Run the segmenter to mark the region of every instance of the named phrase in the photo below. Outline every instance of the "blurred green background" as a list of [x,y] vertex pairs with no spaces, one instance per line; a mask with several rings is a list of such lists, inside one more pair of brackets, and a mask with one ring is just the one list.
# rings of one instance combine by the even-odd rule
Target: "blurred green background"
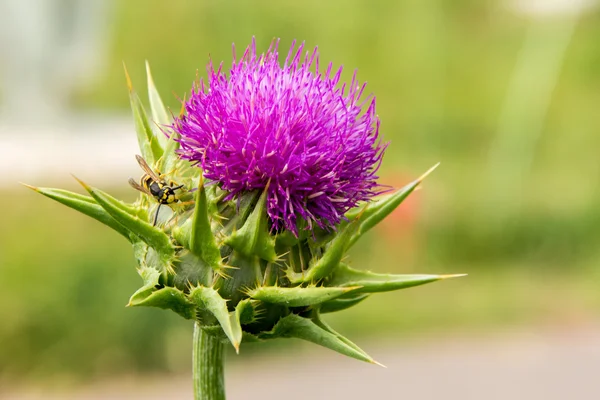
[[[571,326],[598,319],[600,312],[600,206],[600,136],[597,131],[600,118],[600,14],[593,10],[579,14],[522,12],[507,2],[466,0],[305,2],[254,1],[248,2],[132,0],[114,2],[107,22],[102,67],[68,96],[69,106],[74,114],[106,118],[127,116],[129,106],[122,65],[124,60],[138,92],[145,92],[144,60],[149,60],[157,86],[172,109],[179,110],[179,99],[190,87],[198,69],[202,77],[209,57],[228,66],[231,61],[231,43],[235,41],[238,55],[255,35],[260,49],[266,49],[272,38],[281,37],[282,54],[294,38],[306,42],[309,49],[318,44],[322,63],[344,64],[346,80],[357,67],[359,79],[368,81],[368,91],[375,93],[384,137],[391,142],[381,169],[382,182],[400,187],[441,160],[441,166],[426,181],[422,189],[353,251],[352,264],[372,270],[414,273],[468,273],[469,277],[375,297],[331,319],[332,324],[353,338],[383,337],[399,339],[428,332],[445,333],[470,329],[499,331],[532,325]],[[8,170],[0,194],[1,218],[0,246],[0,385],[18,382],[69,382],[113,377],[120,374],[188,371],[191,325],[173,314],[153,309],[125,309],[126,301],[140,283],[128,243],[96,222],[13,184]],[[137,195],[126,187],[127,174],[101,188],[131,199]],[[75,189],[67,174],[61,186]],[[44,187],[45,181],[27,182]]]

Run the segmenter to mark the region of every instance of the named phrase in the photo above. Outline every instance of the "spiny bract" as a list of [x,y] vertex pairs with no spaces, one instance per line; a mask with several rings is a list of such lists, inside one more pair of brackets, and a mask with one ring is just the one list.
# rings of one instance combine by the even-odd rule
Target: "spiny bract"
[[[353,269],[342,261],[346,253],[359,238],[389,214],[419,185],[426,174],[398,191],[358,205],[336,220],[333,229],[323,229],[313,225],[311,230],[272,229],[273,220],[269,218],[269,185],[265,184],[262,189],[237,191],[233,197],[219,181],[207,182],[200,169],[178,156],[181,138],[175,129],[165,136],[161,130],[174,124],[165,109],[147,68],[151,119],[146,113],[128,78],[130,97],[141,154],[150,166],[166,183],[171,181],[184,186],[176,191],[179,201],[162,207],[155,226],[152,222],[158,203],[152,196],[143,193],[137,202],[128,204],[82,182],[90,196],[82,195],[58,189],[34,188],[38,192],[96,219],[121,234],[132,244],[144,285],[130,297],[129,306],[149,306],[172,310],[185,318],[198,321],[204,330],[231,342],[237,352],[241,342],[283,337],[295,337],[310,341],[357,359],[374,363],[373,359],[357,346],[328,326],[321,318],[322,314],[346,309],[364,300],[372,293],[396,290],[444,279],[456,275],[387,275]],[[368,157],[377,162],[380,152],[376,148]],[[363,187],[369,190],[374,186],[370,183]],[[366,178],[370,179],[372,175],[367,168]]]

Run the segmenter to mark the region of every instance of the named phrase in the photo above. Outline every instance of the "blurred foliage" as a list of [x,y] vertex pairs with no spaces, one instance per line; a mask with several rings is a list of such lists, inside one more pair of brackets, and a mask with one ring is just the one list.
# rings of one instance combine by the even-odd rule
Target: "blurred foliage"
[[[346,79],[358,67],[360,79],[369,81],[368,90],[376,93],[383,134],[391,143],[382,168],[382,181],[399,187],[441,160],[443,164],[390,222],[369,236],[353,253],[353,265],[383,271],[434,273],[470,273],[469,277],[369,300],[335,318],[336,328],[349,333],[400,335],[410,331],[529,322],[574,323],[600,309],[600,296],[597,288],[600,233],[600,167],[597,105],[600,101],[600,15],[594,12],[582,17],[568,49],[531,170],[524,175],[527,185],[507,189],[512,204],[496,203],[486,165],[508,86],[529,22],[525,17],[515,15],[496,1],[444,1],[368,2],[364,1],[246,2],[132,0],[116,2],[107,68],[72,100],[76,107],[111,112],[129,110],[121,59],[125,62],[139,92],[144,91],[144,59],[150,60],[155,81],[172,110],[179,110],[178,98],[188,91],[198,69],[201,77],[209,55],[227,66],[231,59],[231,43],[236,42],[238,56],[254,34],[261,49],[280,36],[282,53],[294,39],[306,40],[308,48],[319,44],[322,63],[344,64]],[[0,205],[4,211],[0,240],[0,341],[11,345],[0,346],[0,381],[18,377],[44,378],[100,376],[125,372],[187,369],[191,326],[168,313],[147,309],[125,309],[125,303],[139,282],[130,248],[122,238],[90,220],[38,196],[21,192],[0,197]],[[363,332],[371,323],[382,326],[377,332]]]
[[0,338],[11,345],[0,346],[0,377],[21,376],[25,374],[40,378],[70,371],[82,376],[111,374],[133,370],[144,371],[165,363],[165,352],[156,348],[164,346],[169,330],[177,327],[177,321],[165,313],[150,313],[145,310],[125,309],[128,297],[139,282],[129,244],[99,224],[88,224],[68,210],[64,211],[49,202],[40,202],[29,197],[20,196],[18,203],[0,201],[1,207],[12,211],[4,217],[5,228],[0,233],[0,314]]
[[[527,17],[517,15],[501,2],[447,1],[443,0],[369,3],[355,0],[342,4],[311,1],[296,4],[268,1],[224,3],[212,1],[166,3],[159,0],[116,2],[116,14],[107,69],[73,100],[78,107],[125,111],[128,105],[120,59],[125,61],[133,77],[144,77],[144,58],[151,62],[156,83],[165,96],[170,107],[177,112],[180,98],[188,91],[196,75],[205,76],[205,66],[209,56],[217,63],[222,59],[226,69],[231,60],[231,43],[235,42],[239,56],[253,35],[263,49],[275,37],[282,37],[281,49],[284,53],[293,39],[305,40],[308,48],[319,44],[322,65],[329,61],[346,66],[345,79],[357,68],[361,79],[368,80],[368,90],[376,94],[384,139],[391,141],[383,166],[384,175],[398,171],[415,176],[438,161],[443,161],[425,200],[433,212],[422,212],[444,234],[455,229],[465,231],[456,235],[472,244],[459,252],[471,259],[470,251],[486,253],[493,242],[494,254],[507,255],[531,251],[532,246],[516,238],[538,236],[537,242],[544,241],[546,231],[557,232],[553,240],[587,237],[593,224],[600,180],[600,159],[596,156],[598,116],[593,107],[600,102],[600,49],[596,44],[600,34],[599,13],[591,13],[582,17],[568,50],[531,169],[524,172],[525,186],[508,187],[514,204],[501,204],[502,209],[494,208],[494,181],[489,181],[488,156],[498,125],[509,82],[530,22]],[[138,90],[144,90],[144,79],[137,79]],[[531,69],[544,68],[544,59]],[[507,154],[505,162],[510,163],[512,154]],[[498,230],[497,214],[502,220]]]

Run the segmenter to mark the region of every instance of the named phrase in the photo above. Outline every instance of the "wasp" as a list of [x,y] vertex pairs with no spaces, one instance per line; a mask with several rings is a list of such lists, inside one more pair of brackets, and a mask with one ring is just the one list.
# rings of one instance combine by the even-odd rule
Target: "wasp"
[[176,196],[175,191],[182,188],[185,185],[177,185],[176,187],[174,182],[167,183],[162,177],[163,176],[160,172],[156,172],[150,168],[142,156],[136,155],[137,162],[145,173],[140,179],[139,184],[132,178],[129,179],[129,183],[133,188],[154,198],[159,203],[154,216],[153,223],[154,227],[156,224],[160,208],[163,205],[167,205],[178,202],[179,200]]

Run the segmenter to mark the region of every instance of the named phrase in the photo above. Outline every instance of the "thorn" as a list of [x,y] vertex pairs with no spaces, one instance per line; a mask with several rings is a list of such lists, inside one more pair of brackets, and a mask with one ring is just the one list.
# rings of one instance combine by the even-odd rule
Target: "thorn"
[[272,263],[267,263],[263,277],[262,282],[257,282],[257,286],[266,286],[267,281],[267,277],[270,276],[272,267]]
[[181,102],[182,104],[179,115],[179,118],[183,117],[185,112],[186,98],[186,94],[188,93],[184,93],[184,94],[183,98]]
[[20,184],[28,188],[37,192],[40,192],[40,189],[34,186],[32,186],[22,182],[17,182]]
[[237,343],[232,343],[233,346],[235,350],[237,355],[239,355],[239,349],[240,343],[235,342]]
[[133,92],[133,88],[131,79],[130,78],[129,74],[127,70],[125,62],[123,60],[123,65],[126,78],[128,89],[131,92]]
[[279,262],[292,251],[290,250],[289,250],[284,253],[278,255],[277,258],[274,262],[277,263]]
[[167,266],[165,269],[166,272],[171,275],[175,275],[175,271],[173,267],[171,266]]
[[214,270],[214,272],[220,277],[227,280],[230,279],[231,279],[231,275],[227,274],[226,272],[219,269]]
[[446,275],[439,275],[439,279],[448,279],[461,277],[468,276],[468,274],[448,274]]
[[433,166],[427,171],[423,174],[417,179],[417,182],[420,183],[432,172],[440,165],[440,162],[439,162]]
[[190,292],[194,289],[194,285],[188,280],[187,282],[187,286],[188,292]]
[[387,369],[387,366],[384,365],[374,360],[370,360],[370,363],[373,364],[374,364]]
[[73,174],[71,174],[74,179],[88,191],[92,190],[92,188],[88,185]]
[[248,286],[244,286],[239,289],[240,292],[247,296],[251,298],[252,297],[252,293],[258,288],[251,288]]
[[[218,220],[221,220],[217,222],[221,223],[219,222],[225,220],[229,220],[229,219],[225,217],[218,214],[212,215],[214,216],[212,217]],[[221,226],[223,226],[222,223]]]
[[145,60],[146,71],[147,75],[149,81],[153,82],[153,79],[151,73],[150,66],[148,60]]
[[355,220],[356,221],[360,220],[363,215],[367,209],[369,204],[370,203],[366,203],[358,213],[354,219],[348,223],[348,225],[352,224]]

